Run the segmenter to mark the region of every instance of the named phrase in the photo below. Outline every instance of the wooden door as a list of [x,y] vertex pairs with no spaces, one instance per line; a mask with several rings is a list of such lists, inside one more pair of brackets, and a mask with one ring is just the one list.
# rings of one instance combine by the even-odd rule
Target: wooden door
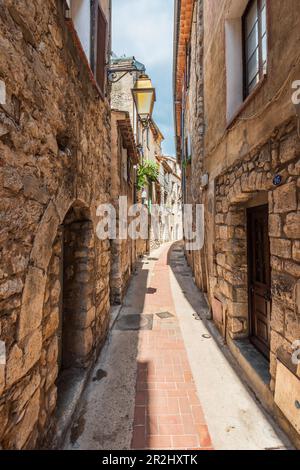
[[270,314],[271,310],[270,267],[270,250],[268,230],[268,205],[256,207],[248,210],[248,256],[249,278],[249,300],[250,322],[250,338],[253,344],[269,359],[270,343]]

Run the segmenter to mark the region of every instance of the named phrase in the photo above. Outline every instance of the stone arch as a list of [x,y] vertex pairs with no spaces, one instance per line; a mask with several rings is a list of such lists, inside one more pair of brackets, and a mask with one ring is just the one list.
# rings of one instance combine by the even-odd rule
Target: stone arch
[[68,196],[64,196],[60,190],[56,199],[50,201],[43,215],[36,234],[30,256],[30,264],[26,278],[22,296],[22,304],[19,321],[18,330],[18,340],[21,341],[27,336],[35,331],[41,325],[43,312],[43,307],[47,277],[47,272],[52,254],[52,247],[60,225],[71,206],[75,204],[79,204],[86,205],[83,201],[73,199]]
[[247,258],[246,253],[247,238],[245,233],[246,221],[246,207],[257,206],[268,203],[269,215],[268,235],[270,240],[271,287],[270,326],[270,390],[274,392],[278,359],[294,372],[292,361],[293,342],[299,335],[299,241],[300,216],[299,211],[299,155],[297,141],[291,132],[290,123],[278,131],[275,141],[271,140],[261,148],[257,148],[215,179],[215,216],[214,277],[211,283],[211,289],[214,320],[227,337],[234,339],[247,337],[249,329]]
[[94,230],[89,209],[77,201],[68,211],[61,227],[62,233],[62,276],[61,317],[60,321],[61,335],[61,351],[60,364],[62,370],[79,367],[86,367],[90,362],[89,357],[92,350],[95,335],[92,330],[91,325],[95,318],[94,282],[93,278],[95,270],[95,249]]
[[[6,366],[6,389],[11,388],[17,381],[26,376],[33,367],[37,367],[41,376],[41,383],[38,392],[38,403],[34,403],[39,415],[38,421],[40,430],[40,436],[44,436],[45,430],[49,428],[51,417],[56,406],[57,398],[57,387],[55,383],[58,373],[58,341],[59,313],[58,304],[61,297],[61,280],[58,279],[60,266],[62,225],[67,219],[71,211],[75,209],[75,219],[82,219],[89,224],[92,242],[80,237],[82,243],[88,242],[93,253],[94,231],[88,204],[81,200],[77,200],[59,193],[57,199],[50,201],[43,215],[36,233],[30,257],[30,262],[24,285],[20,315],[18,321],[18,342],[10,352]],[[93,347],[94,337],[88,330],[88,342],[84,337],[84,333],[81,333],[82,341],[79,340],[80,333],[77,334],[77,339],[82,348],[86,350]],[[87,355],[82,354],[76,362],[77,366],[84,367],[88,360]],[[89,309],[87,317],[92,318],[93,310]],[[81,326],[86,326],[85,320],[81,319]]]
[[63,220],[59,220],[59,224],[51,248],[51,253],[47,273],[47,278],[43,302],[42,325],[42,351],[41,360],[43,373],[45,377],[41,390],[41,403],[39,421],[42,422],[45,415],[45,424],[41,426],[40,435],[44,435],[45,430],[50,430],[50,437],[55,432],[58,442],[62,437],[66,420],[66,408],[71,415],[74,411],[72,406],[67,406],[70,397],[75,396],[78,385],[83,379],[86,369],[93,363],[95,346],[97,341],[95,314],[95,243],[94,228],[89,207],[82,200],[75,200],[70,206]]

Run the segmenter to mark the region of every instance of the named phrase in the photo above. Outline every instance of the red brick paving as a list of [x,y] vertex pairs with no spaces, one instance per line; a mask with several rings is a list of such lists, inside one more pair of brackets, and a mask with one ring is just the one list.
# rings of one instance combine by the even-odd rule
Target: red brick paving
[[188,449],[212,449],[211,439],[202,408],[198,398],[181,332],[175,311],[170,282],[170,274],[167,259],[169,248],[165,248],[152,272],[150,290],[146,293],[143,314],[154,314],[158,312],[168,311],[174,316],[167,319],[161,319],[155,315],[152,331],[140,330],[139,334],[138,355],[138,364],[135,408],[134,429],[131,449],[175,449],[179,450]]

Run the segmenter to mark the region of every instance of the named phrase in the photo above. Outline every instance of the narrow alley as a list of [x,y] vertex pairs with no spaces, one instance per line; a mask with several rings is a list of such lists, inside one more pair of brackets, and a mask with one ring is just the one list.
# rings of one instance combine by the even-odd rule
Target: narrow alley
[[[267,463],[300,448],[300,0],[0,0],[0,466],[10,454],[57,458],[74,459],[75,463],[118,464],[145,464],[148,457],[187,456],[186,463],[205,464],[205,459],[223,463],[217,451],[262,450]],[[240,460],[240,453],[230,453],[230,458]]]
[[230,358],[221,338],[211,334],[212,323],[207,320],[208,310],[205,299],[194,284],[191,272],[183,255],[182,242],[167,244],[154,251],[140,262],[134,275],[122,306],[113,308],[110,332],[105,346],[92,372],[72,425],[65,440],[64,448],[71,450],[182,449],[227,449],[244,450],[285,449],[290,448],[288,441],[270,417],[265,412],[243,381],[241,372]]

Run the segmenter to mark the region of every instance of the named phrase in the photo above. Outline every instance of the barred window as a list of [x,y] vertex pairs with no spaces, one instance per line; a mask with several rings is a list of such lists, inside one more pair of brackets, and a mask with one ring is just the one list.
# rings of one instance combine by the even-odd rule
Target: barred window
[[249,3],[243,16],[243,38],[244,60],[244,99],[248,96],[266,73],[267,65],[267,32],[266,9],[266,0],[251,0]]

